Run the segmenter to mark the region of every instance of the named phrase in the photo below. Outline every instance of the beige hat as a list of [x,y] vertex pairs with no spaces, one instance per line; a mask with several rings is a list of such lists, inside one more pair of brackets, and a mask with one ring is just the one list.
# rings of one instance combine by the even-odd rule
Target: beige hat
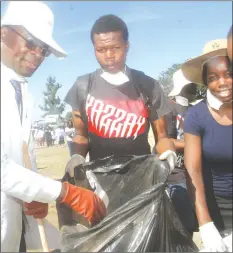
[[181,69],[180,69],[174,73],[173,76],[173,87],[172,91],[168,94],[169,97],[173,97],[179,95],[180,91],[181,93],[182,88],[186,86],[186,85],[191,83],[190,81],[185,78]]
[[225,39],[218,39],[209,42],[204,46],[203,53],[202,55],[192,59],[186,62],[182,65],[182,70],[184,75],[190,82],[203,85],[203,77],[202,79],[203,66],[208,60],[217,56],[227,56],[227,40]]
[[7,25],[11,25],[11,26],[15,25],[24,27],[25,29],[35,37],[49,46],[53,54],[59,58],[63,58],[67,55],[65,51],[57,44],[53,38],[54,15],[48,6],[40,1],[10,1],[5,14],[1,22],[1,26]]

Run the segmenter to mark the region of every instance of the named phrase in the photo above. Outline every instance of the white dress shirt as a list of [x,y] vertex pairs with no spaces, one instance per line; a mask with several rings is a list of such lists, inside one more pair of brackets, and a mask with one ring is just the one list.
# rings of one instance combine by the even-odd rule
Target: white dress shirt
[[[61,191],[61,183],[57,181],[44,177],[36,173],[36,166],[35,157],[33,153],[33,143],[28,139],[32,140],[34,138],[29,138],[31,133],[31,122],[33,105],[31,96],[27,89],[27,81],[5,66],[1,62],[1,252],[15,252],[19,251],[20,242],[22,227],[22,201],[26,202],[37,201],[47,203],[53,202],[59,195]],[[20,117],[15,98],[15,91],[11,83],[11,79],[21,81],[23,111],[22,124],[21,126]],[[26,169],[24,165],[22,147],[23,141],[28,143],[30,156],[32,165],[32,170]]]

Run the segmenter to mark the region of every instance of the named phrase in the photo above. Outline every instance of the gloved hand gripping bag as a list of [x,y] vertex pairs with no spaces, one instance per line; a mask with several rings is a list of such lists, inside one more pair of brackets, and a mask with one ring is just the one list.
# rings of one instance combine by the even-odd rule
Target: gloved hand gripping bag
[[[109,204],[107,208],[108,214],[101,222],[93,227],[88,226],[86,222],[79,217],[70,214],[73,212],[67,207],[61,205],[57,205],[61,237],[61,251],[64,252],[165,252],[197,252],[198,249],[181,223],[166,192],[167,183],[167,178],[169,174],[169,164],[165,161],[161,161],[153,155],[147,155],[143,156],[129,156],[119,157],[111,156],[81,165],[76,168],[74,175],[75,180],[69,178],[70,182],[82,182],[76,178],[81,174],[85,176],[85,171],[89,170],[93,172],[102,188],[107,193],[109,200]],[[91,189],[84,176],[82,186]],[[67,175],[62,179],[67,181]],[[64,207],[66,212],[64,216]]]

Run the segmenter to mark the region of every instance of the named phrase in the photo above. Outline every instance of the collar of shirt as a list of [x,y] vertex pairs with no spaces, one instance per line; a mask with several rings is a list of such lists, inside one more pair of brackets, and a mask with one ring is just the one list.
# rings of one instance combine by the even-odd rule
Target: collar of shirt
[[[14,88],[11,83],[11,80],[19,81],[21,85],[21,88],[23,100],[25,99],[25,97],[29,96],[28,86],[28,82],[26,78],[19,75],[11,69],[7,67],[1,62],[1,80],[4,80],[4,83],[3,81],[2,85],[9,84],[14,90]],[[2,78],[3,76],[3,79]]]
[[1,62],[1,72],[5,74],[3,75],[6,75],[10,82],[10,80],[15,80],[20,82],[21,83],[27,83],[27,82],[26,78],[19,75],[11,69],[7,67]]
[[4,91],[5,89],[4,95],[6,91],[8,93],[7,98],[5,98],[1,96],[1,104],[4,105],[10,103],[15,103],[15,90],[12,84],[11,85],[11,80],[15,80],[20,82],[22,95],[22,102],[24,109],[25,109],[23,113],[24,113],[23,118],[28,116],[27,108],[29,107],[33,107],[33,99],[28,89],[28,83],[25,77],[20,76],[12,70],[11,69],[7,67],[1,62],[1,86]]

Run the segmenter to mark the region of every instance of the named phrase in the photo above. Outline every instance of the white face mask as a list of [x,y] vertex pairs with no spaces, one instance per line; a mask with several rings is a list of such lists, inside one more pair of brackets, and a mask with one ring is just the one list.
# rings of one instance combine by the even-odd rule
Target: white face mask
[[175,96],[176,103],[181,105],[184,106],[188,106],[189,104],[188,99],[184,98],[186,97],[179,96]]
[[127,75],[122,71],[121,71],[117,73],[110,73],[103,71],[103,72],[100,76],[105,80],[111,84],[118,86],[123,84],[129,81],[129,79]]
[[221,101],[210,92],[208,88],[207,91],[207,101],[210,107],[216,110],[219,110],[220,108],[223,104],[223,102]]

